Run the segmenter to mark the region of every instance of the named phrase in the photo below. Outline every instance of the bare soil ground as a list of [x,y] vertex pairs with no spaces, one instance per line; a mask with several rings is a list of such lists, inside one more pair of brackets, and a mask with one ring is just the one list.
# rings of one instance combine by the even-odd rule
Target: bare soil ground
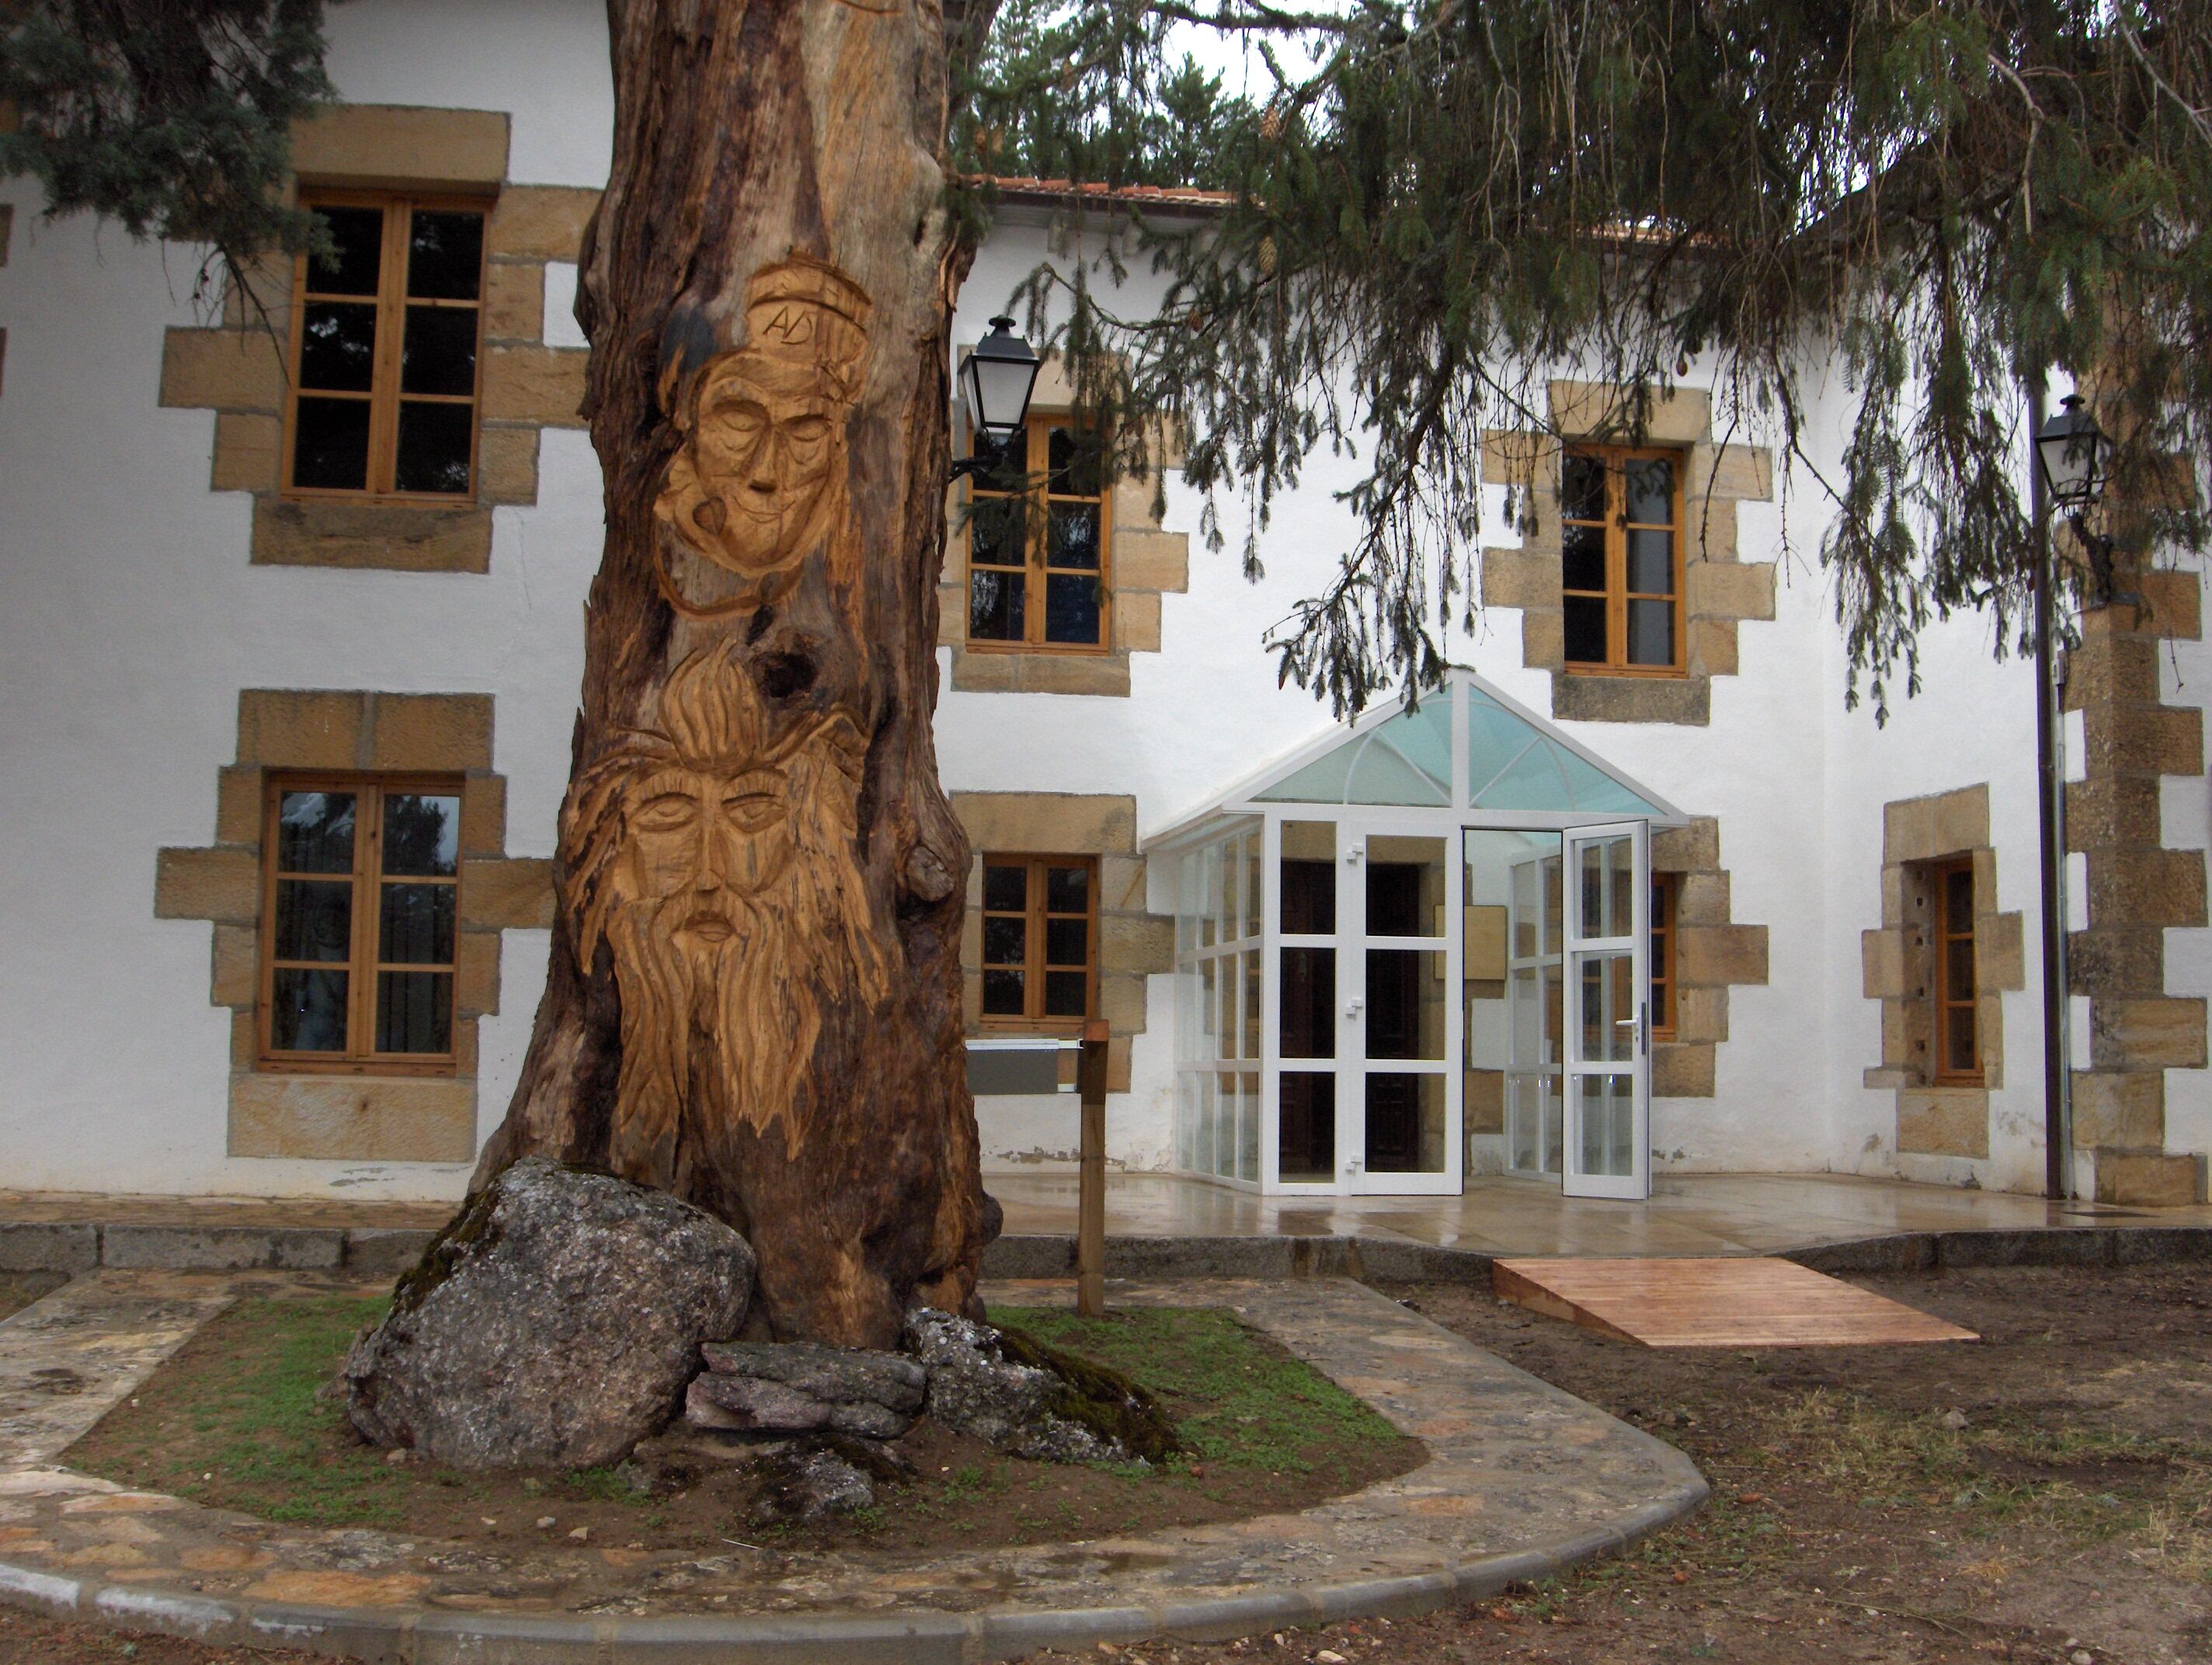
[[1212,1665],[1232,1661],[1353,1661],[1389,1665],[1509,1660],[1569,1665],[1712,1660],[1746,1665],[1961,1665],[1992,1660],[2166,1665],[2212,1661],[2212,1265],[2105,1271],[2028,1268],[1850,1279],[1981,1333],[1978,1344],[1875,1348],[1658,1352],[1610,1340],[1455,1286],[1401,1286],[1389,1291],[1485,1347],[1684,1449],[1713,1483],[1714,1500],[1697,1518],[1576,1576],[1469,1607],[1395,1625],[1370,1621],[1204,1646],[1164,1643],[1117,1650],[1122,1665]]
[[[1714,1483],[1714,1502],[1697,1518],[1574,1577],[1417,1621],[1367,1621],[1214,1644],[1156,1644],[1082,1654],[1095,1665],[1227,1665],[1227,1662],[1549,1662],[1555,1665],[1713,1660],[1747,1665],[1976,1665],[1991,1660],[2168,1665],[2212,1661],[2212,1266],[2106,1271],[2020,1269],[1853,1279],[1982,1333],[1974,1346],[1708,1352],[1638,1349],[1498,1304],[1477,1290],[1432,1285],[1391,1289],[1451,1329],[1684,1448]],[[0,1610],[0,1661],[80,1665],[129,1658],[152,1665],[240,1665],[257,1656],[144,1638],[129,1656],[118,1638]]]

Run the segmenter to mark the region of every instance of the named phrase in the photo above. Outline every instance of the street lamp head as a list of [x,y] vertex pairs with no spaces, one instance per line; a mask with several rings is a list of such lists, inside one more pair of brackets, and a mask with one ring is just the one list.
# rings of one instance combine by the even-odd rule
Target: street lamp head
[[2045,422],[2034,438],[2041,467],[2055,504],[2063,511],[2078,513],[2093,506],[2102,493],[2108,461],[2108,442],[2085,407],[2081,396],[2075,392],[2063,398],[2061,409]]
[[992,319],[993,329],[968,355],[959,376],[964,402],[976,432],[994,449],[1004,445],[1023,428],[1041,361],[1023,337],[1013,333],[1013,319],[1002,316]]

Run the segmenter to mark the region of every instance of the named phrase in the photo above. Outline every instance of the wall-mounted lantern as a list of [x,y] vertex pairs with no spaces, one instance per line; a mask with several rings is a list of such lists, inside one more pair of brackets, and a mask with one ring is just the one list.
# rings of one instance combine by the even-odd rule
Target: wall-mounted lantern
[[953,462],[950,477],[956,478],[998,465],[1004,447],[1024,431],[1030,402],[1042,362],[1024,337],[1013,333],[1014,319],[1001,315],[992,319],[993,329],[968,355],[957,377],[975,434],[975,456]]

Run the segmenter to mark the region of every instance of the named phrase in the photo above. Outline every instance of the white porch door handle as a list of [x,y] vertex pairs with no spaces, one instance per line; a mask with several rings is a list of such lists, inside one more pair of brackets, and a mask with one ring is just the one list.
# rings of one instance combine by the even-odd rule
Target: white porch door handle
[[1345,1014],[1347,1018],[1358,1017],[1364,1006],[1364,1001],[1362,998],[1355,996],[1347,999],[1345,1006]]

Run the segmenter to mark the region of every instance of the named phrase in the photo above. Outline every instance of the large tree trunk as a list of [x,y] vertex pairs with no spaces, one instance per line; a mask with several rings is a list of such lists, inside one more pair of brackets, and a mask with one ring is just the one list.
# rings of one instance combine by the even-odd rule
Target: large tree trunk
[[583,696],[559,839],[551,969],[518,1091],[474,1182],[535,1152],[672,1190],[732,1222],[758,1253],[760,1308],[775,1337],[892,1346],[908,1303],[972,1307],[984,1207],[963,1059],[958,940],[968,845],[938,785],[932,735],[951,299],[964,266],[941,201],[946,57],[935,0],[610,0],[617,134],[610,185],[586,240],[578,313],[593,344],[586,414],[605,477],[605,555],[591,592]]

